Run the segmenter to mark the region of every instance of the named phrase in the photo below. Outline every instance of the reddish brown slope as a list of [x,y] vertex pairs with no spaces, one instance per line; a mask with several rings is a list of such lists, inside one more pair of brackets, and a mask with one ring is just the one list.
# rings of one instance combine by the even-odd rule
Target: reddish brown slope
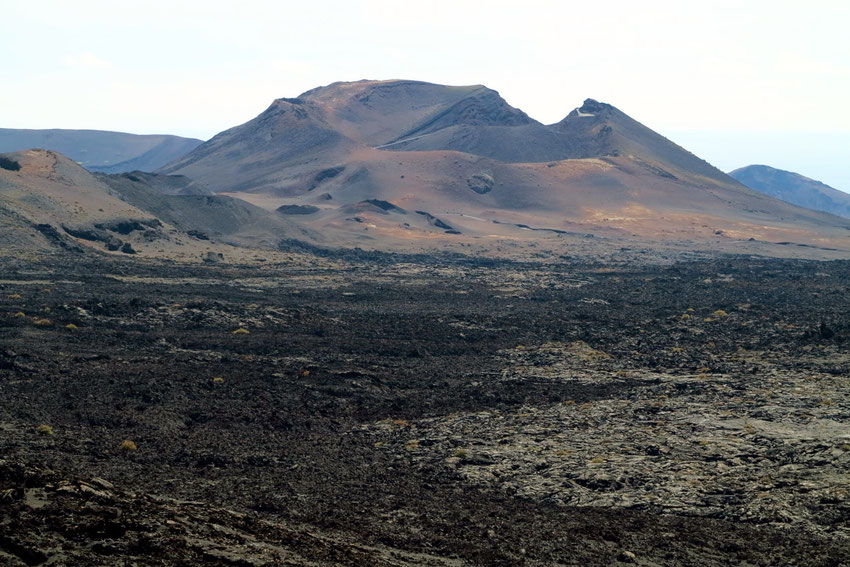
[[239,200],[223,196],[201,195],[165,195],[151,176],[92,174],[61,154],[42,149],[0,155],[0,253],[26,254],[38,251],[62,250],[79,252],[96,251],[115,254],[131,254],[198,261],[211,252],[215,255],[223,252],[231,259],[251,256],[246,251],[233,249],[230,244],[275,248],[280,238],[293,237],[308,239],[312,236],[279,216]]

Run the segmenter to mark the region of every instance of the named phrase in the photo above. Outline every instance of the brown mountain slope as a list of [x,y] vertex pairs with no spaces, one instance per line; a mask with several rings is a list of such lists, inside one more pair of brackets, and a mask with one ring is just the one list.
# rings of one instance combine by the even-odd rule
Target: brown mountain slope
[[612,107],[589,99],[557,124],[546,127],[505,102],[497,92],[482,86],[452,87],[413,81],[361,81],[352,83],[337,83],[309,91],[294,99],[278,99],[257,118],[222,133],[183,158],[161,169],[165,173],[181,173],[206,184],[216,191],[244,191],[290,195],[312,189],[342,172],[341,168],[357,153],[372,147],[386,152],[452,150],[509,163],[529,163],[609,156],[631,156],[662,177],[683,178],[700,183],[743,188],[730,177]]
[[[354,173],[343,172],[320,188],[297,197],[279,198],[268,195],[240,195],[262,206],[313,206],[317,211],[297,217],[333,240],[366,247],[398,249],[428,243],[433,246],[470,239],[481,245],[503,238],[525,241],[549,237],[555,247],[562,233],[584,234],[590,232],[615,238],[707,242],[718,245],[731,241],[795,242],[830,248],[847,242],[847,231],[839,220],[732,188],[693,185],[677,179],[660,177],[642,163],[626,157],[594,158],[543,164],[508,164],[456,152],[405,152],[388,161],[382,151],[363,151],[346,167]],[[381,200],[398,208],[376,207],[370,200]],[[430,217],[448,225],[448,229],[435,224]]]
[[520,110],[512,107],[494,91],[481,85],[465,86],[446,86],[416,81],[359,81],[351,83],[338,83],[314,89],[299,96],[297,100],[341,133],[355,141],[372,146],[381,146],[412,137],[426,135],[447,127],[459,125],[488,126],[519,126],[537,123]]
[[279,99],[257,118],[220,134],[162,171],[185,175],[219,193],[240,197],[320,233],[325,244],[399,250],[471,247],[493,251],[504,243],[540,243],[551,251],[563,248],[565,235],[591,233],[617,239],[677,242],[687,246],[715,248],[750,240],[846,250],[849,245],[845,221],[785,204],[755,192],[609,105],[589,100],[556,125],[544,126],[506,103],[496,92],[481,86],[451,87],[411,81],[362,81],[335,84],[308,91],[295,99]]
[[[201,191],[172,194],[163,194],[163,187],[173,189],[178,183],[188,183],[184,177],[151,174],[124,174],[120,175],[97,175],[98,179],[104,183],[124,201],[152,214],[165,223],[171,224],[192,236],[238,246],[274,249],[281,238],[297,238],[313,242],[321,242],[321,237],[308,229],[300,227],[277,215],[240,199]],[[190,182],[188,188],[193,189]]]
[[215,190],[253,191],[266,188],[286,186],[293,175],[322,169],[321,164],[332,163],[356,148],[357,144],[329,126],[318,114],[298,102],[280,99],[253,120],[220,133],[182,158],[162,168],[159,172],[168,174],[177,173],[201,182]]
[[[169,227],[162,227],[158,220],[148,213],[120,200],[83,168],[56,152],[41,150],[29,150],[3,155],[5,167],[0,170],[0,208],[6,213],[3,231],[7,246],[40,249],[55,247],[80,251],[87,246],[117,251],[127,244],[126,253],[135,251],[136,240],[118,237],[119,230],[109,230],[123,223],[134,228],[126,231],[128,236],[131,232],[157,231]],[[72,237],[70,232],[77,233],[81,238]],[[37,231],[34,239],[32,229]]]
[[736,185],[735,181],[718,169],[633,119],[612,105],[587,99],[582,106],[572,111],[560,122],[551,127],[582,145],[576,147],[577,158],[604,155],[621,155],[632,156],[652,167],[658,168],[657,173],[663,177],[685,177],[695,181],[707,181],[722,185]]
[[216,255],[226,248],[229,254],[235,252],[225,244],[275,247],[281,237],[311,238],[304,230],[294,228],[285,219],[240,200],[222,196],[202,195],[166,195],[161,192],[160,187],[173,187],[189,181],[161,179],[166,176],[92,174],[71,160],[53,151],[29,150],[0,156],[0,244],[6,253],[13,253],[64,250],[79,252],[95,250],[107,253],[163,257],[189,260],[202,258],[211,252]]

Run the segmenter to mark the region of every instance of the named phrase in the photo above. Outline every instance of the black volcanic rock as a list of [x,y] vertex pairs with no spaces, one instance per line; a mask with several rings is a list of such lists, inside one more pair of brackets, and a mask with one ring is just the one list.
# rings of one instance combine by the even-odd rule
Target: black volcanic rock
[[308,215],[313,214],[319,211],[319,208],[314,206],[308,205],[283,205],[277,209],[277,212],[284,215]]
[[5,169],[11,171],[18,171],[21,169],[20,164],[16,161],[12,159],[6,157],[0,156],[0,168]]
[[799,206],[821,211],[844,217],[850,218],[850,194],[840,191],[820,182],[793,172],[777,169],[764,165],[751,165],[729,172],[730,176],[752,189]]
[[204,186],[182,175],[168,175],[148,173],[141,171],[135,170],[131,172],[122,173],[121,176],[132,182],[143,184],[163,194],[170,195],[210,195],[214,193],[211,190]]
[[337,166],[322,170],[315,175],[311,189],[315,188],[320,184],[324,182],[337,176],[345,170],[345,166]]
[[357,212],[373,212],[385,215],[391,212],[406,214],[405,210],[390,202],[378,199],[368,199],[349,206],[348,209]]
[[453,231],[458,234],[461,233],[454,231],[453,227],[449,225],[440,219],[434,216],[427,212],[423,211],[414,211],[418,214],[423,216],[427,219],[429,223],[438,228],[443,229],[447,231]]
[[469,188],[479,194],[484,194],[491,191],[495,183],[495,181],[492,176],[486,173],[477,173],[469,178],[467,181]]

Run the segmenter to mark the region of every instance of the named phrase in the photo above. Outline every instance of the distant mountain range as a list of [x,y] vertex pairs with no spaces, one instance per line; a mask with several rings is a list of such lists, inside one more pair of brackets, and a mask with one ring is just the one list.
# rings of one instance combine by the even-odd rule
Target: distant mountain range
[[152,171],[184,155],[202,143],[202,140],[169,135],[139,135],[117,132],[90,130],[71,130],[57,129],[37,130],[0,128],[0,152],[11,152],[35,148],[52,150],[63,154],[91,171],[115,173],[137,170]]
[[822,211],[843,217],[850,218],[850,194],[835,189],[823,183],[793,172],[781,170],[764,165],[750,165],[733,171],[728,174],[750,188],[776,198],[807,208]]

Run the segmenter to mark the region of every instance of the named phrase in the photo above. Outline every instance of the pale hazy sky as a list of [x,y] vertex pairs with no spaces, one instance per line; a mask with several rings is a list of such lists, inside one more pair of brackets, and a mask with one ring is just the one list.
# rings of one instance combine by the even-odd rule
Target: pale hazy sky
[[597,2],[430,0],[264,1],[4,0],[0,22],[0,128],[89,128],[144,133],[168,133],[204,138],[256,116],[275,98],[296,96],[307,89],[339,80],[406,78],[449,84],[484,84],[499,91],[511,103],[546,124],[557,121],[588,97],[608,102],[725,170],[757,162],[794,170],[850,192],[850,4],[847,0],[771,1],[610,1]]

